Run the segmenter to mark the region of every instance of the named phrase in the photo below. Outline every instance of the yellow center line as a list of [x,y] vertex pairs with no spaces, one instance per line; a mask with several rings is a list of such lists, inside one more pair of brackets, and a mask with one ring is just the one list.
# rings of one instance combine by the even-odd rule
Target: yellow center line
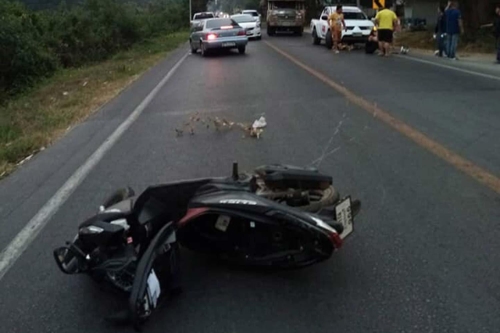
[[308,66],[293,56],[267,41],[262,41],[268,46],[289,60],[343,95],[352,103],[360,107],[388,125],[416,143],[459,170],[473,178],[480,183],[500,194],[500,178],[450,150],[441,144],[396,118],[376,105],[357,95],[345,87],[335,82],[328,77]]

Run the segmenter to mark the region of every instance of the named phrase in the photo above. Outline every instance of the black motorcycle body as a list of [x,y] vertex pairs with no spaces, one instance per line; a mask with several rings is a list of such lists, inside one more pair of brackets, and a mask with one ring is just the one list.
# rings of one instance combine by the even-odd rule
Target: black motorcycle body
[[[97,214],[81,224],[77,235],[73,241],[54,251],[54,256],[60,269],[67,274],[86,273],[99,281],[106,281],[118,289],[129,294],[128,314],[136,327],[146,319],[164,298],[179,287],[180,282],[178,278],[179,245],[205,255],[211,255],[235,264],[279,268],[295,268],[307,266],[328,259],[334,251],[342,246],[343,239],[352,232],[352,221],[359,209],[359,201],[351,202],[350,196],[339,201],[338,193],[331,188],[331,177],[320,174],[317,170],[278,165],[256,168],[256,176],[238,174],[236,166],[233,170],[233,176],[226,178],[211,178],[183,181],[149,187],[137,197],[131,189],[119,190],[108,199]],[[328,199],[318,202],[334,205],[319,207],[302,201],[304,197],[296,194],[306,190],[329,192]],[[280,200],[276,200],[276,193],[286,193],[279,196]]]

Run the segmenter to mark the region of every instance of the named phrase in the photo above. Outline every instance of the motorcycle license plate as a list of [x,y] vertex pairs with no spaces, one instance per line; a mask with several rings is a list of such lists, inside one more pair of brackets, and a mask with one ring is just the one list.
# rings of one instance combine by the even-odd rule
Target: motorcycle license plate
[[222,47],[233,47],[237,44],[236,43],[232,42],[224,42],[226,43],[222,43]]
[[351,206],[351,198],[347,197],[335,207],[336,219],[338,222],[342,223],[344,229],[340,237],[343,239],[347,237],[348,235],[352,233],[353,229],[353,220]]

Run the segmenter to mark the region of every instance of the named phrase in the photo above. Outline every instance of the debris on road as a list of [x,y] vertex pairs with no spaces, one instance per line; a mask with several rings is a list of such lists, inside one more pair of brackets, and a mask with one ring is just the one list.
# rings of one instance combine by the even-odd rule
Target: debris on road
[[267,126],[267,124],[265,119],[262,115],[258,120],[255,120],[252,126],[254,129],[259,128],[263,128]]
[[197,113],[189,118],[189,120],[185,123],[181,129],[175,127],[176,136],[183,136],[183,134],[189,132],[191,136],[195,134],[194,130],[197,123],[206,128],[206,129],[210,129],[212,126],[217,132],[225,130],[230,130],[234,128],[240,129],[246,133],[243,137],[249,136],[259,139],[263,131],[263,128],[267,126],[266,119],[262,116],[253,122],[252,125],[244,123],[239,122],[229,121],[225,118],[213,117],[207,116],[203,118]]

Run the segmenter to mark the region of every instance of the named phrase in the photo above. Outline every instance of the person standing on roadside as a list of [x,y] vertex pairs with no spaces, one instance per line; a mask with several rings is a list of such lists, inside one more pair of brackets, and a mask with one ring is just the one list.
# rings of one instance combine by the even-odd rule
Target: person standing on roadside
[[332,34],[332,38],[334,45],[334,52],[338,54],[340,50],[339,45],[341,41],[342,35],[342,28],[346,30],[347,29],[345,24],[343,12],[342,5],[337,5],[336,10],[329,17],[330,26],[330,30]]
[[453,60],[457,60],[456,51],[458,44],[460,34],[464,34],[463,22],[461,13],[458,7],[457,1],[449,1],[445,11],[446,29],[446,43],[447,41],[446,49],[447,57]]
[[395,13],[391,10],[385,7],[383,7],[377,14],[375,18],[376,25],[378,26],[377,32],[378,36],[379,46],[381,52],[380,56],[389,56],[391,52],[391,45],[393,41],[393,37],[394,31],[398,23],[398,19]]
[[496,5],[495,10],[495,15],[494,22],[489,24],[482,25],[481,28],[488,27],[493,27],[493,31],[495,39],[495,45],[497,52],[496,59],[496,63],[500,65],[500,3]]
[[438,50],[434,54],[442,58],[444,51],[445,53],[445,43],[446,27],[445,10],[444,6],[440,5],[438,8],[438,16],[436,25],[435,30],[435,36],[437,43]]

